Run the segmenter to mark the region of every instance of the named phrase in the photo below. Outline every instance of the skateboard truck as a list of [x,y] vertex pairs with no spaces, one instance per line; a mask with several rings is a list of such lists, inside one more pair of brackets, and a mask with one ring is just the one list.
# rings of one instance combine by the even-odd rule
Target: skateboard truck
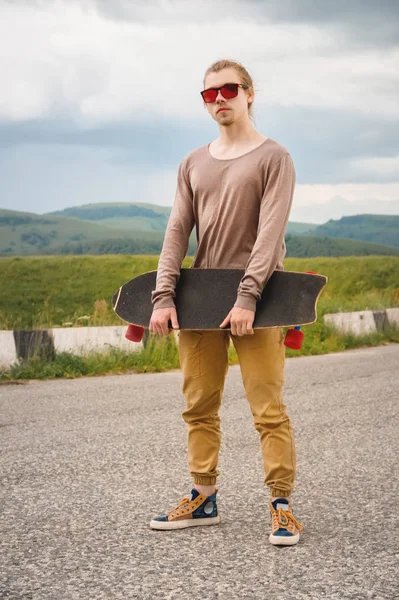
[[[297,326],[293,329],[289,329],[286,334],[284,342],[284,345],[289,348],[296,350],[300,350],[304,339],[304,333],[300,330],[300,326]],[[306,274],[312,274],[317,275],[317,273],[312,271],[307,271]]]

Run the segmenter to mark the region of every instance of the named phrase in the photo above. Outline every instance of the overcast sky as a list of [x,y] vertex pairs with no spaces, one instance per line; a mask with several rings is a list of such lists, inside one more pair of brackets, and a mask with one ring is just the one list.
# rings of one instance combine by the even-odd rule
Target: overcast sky
[[217,126],[204,109],[199,94],[205,69],[217,58],[232,58],[244,63],[254,78],[256,90],[255,111],[256,129],[287,147],[293,157],[297,173],[297,183],[291,220],[321,222],[347,214],[364,213],[399,214],[399,4],[398,0],[336,0],[329,2],[313,0],[0,0],[0,207],[41,213],[90,202],[150,202],[169,206],[173,203],[177,168],[185,154],[217,137]]

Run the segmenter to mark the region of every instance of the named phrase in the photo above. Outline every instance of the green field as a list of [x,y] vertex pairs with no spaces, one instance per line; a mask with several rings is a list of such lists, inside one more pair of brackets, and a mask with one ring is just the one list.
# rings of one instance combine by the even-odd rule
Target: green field
[[[139,274],[156,268],[158,258],[153,256],[114,256],[0,258],[0,329],[25,329],[64,326],[122,324],[111,309],[111,297],[121,284]],[[305,340],[300,352],[286,349],[287,357],[321,354],[366,346],[399,342],[399,330],[394,328],[365,336],[342,335],[323,324],[323,315],[330,312],[376,309],[399,306],[399,257],[379,257],[370,257],[286,259],[285,269],[302,272],[310,270],[324,274],[330,279],[319,301],[317,323],[305,328]],[[128,353],[115,350],[83,357],[62,353],[50,361],[37,357],[27,362],[16,363],[11,369],[0,373],[0,382],[21,379],[87,376],[132,371],[138,372],[161,371],[179,367],[177,348],[172,337],[161,339],[150,337],[150,344],[140,352]],[[230,364],[238,363],[234,349],[230,349]],[[188,267],[193,259],[187,258],[182,265]]]
[[[18,257],[0,259],[0,329],[25,329],[55,326],[119,324],[120,320],[113,313],[111,303],[112,294],[126,281],[141,273],[156,269],[158,257],[146,256],[111,255],[103,256]],[[370,257],[285,259],[285,269],[302,272],[310,270],[326,275],[329,282],[319,301],[319,315],[331,312],[377,309],[399,306],[399,257]],[[190,266],[192,259],[187,257],[182,266]]]

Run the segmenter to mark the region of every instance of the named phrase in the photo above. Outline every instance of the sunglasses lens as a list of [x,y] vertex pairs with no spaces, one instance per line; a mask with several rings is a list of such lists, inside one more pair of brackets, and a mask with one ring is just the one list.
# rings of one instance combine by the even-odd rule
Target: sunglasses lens
[[[233,83],[231,84],[226,84],[220,88],[221,94],[225,99],[230,99],[236,97],[238,94],[238,84]],[[218,90],[211,88],[200,92],[205,103],[211,103],[215,102],[218,95]]]
[[225,84],[221,89],[221,93],[224,98],[227,99],[233,98],[237,96],[238,94],[238,85],[236,84]]
[[202,92],[201,93],[202,96],[205,103],[212,103],[216,101],[218,91],[213,89],[209,89]]

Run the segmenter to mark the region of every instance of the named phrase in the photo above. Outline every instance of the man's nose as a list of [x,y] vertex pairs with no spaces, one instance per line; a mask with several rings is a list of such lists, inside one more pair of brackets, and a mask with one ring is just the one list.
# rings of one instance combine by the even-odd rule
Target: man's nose
[[225,101],[225,100],[221,93],[221,90],[219,90],[216,98],[216,102]]

